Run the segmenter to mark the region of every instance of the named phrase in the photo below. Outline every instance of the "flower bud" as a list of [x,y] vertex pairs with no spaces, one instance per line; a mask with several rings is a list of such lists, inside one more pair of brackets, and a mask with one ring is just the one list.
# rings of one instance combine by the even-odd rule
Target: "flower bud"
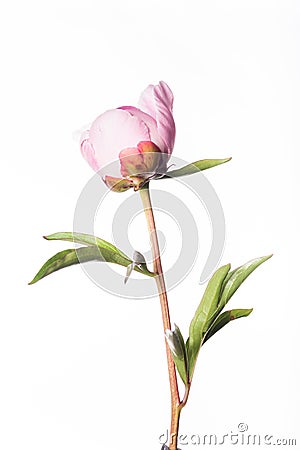
[[[142,94],[139,103],[140,108],[125,106],[105,112],[94,121],[89,129],[82,134],[81,141],[81,153],[94,170],[100,173],[103,180],[110,189],[117,192],[123,192],[130,188],[139,189],[150,179],[163,176],[167,169],[167,164],[173,150],[175,135],[175,125],[172,113],[173,103],[173,94],[167,84],[161,81],[157,86],[149,85]],[[110,163],[117,161],[115,167]]]

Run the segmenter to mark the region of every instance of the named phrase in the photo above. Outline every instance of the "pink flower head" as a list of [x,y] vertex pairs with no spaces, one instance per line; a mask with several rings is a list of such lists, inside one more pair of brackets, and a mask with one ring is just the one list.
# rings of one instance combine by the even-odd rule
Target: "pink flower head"
[[104,181],[110,189],[121,192],[132,187],[136,190],[143,186],[149,179],[162,176],[167,170],[167,163],[173,151],[175,136],[175,125],[172,113],[173,103],[173,96],[172,92],[166,83],[162,81],[157,85],[149,85],[141,95],[138,108],[131,106],[126,106],[106,111],[95,119],[90,128],[81,135],[81,151],[83,156],[95,171],[99,171]]

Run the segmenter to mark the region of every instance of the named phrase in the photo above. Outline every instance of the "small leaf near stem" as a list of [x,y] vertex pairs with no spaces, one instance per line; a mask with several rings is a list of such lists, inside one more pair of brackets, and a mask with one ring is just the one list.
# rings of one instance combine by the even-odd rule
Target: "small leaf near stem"
[[175,323],[175,331],[166,330],[166,339],[172,353],[173,359],[179,374],[183,382],[187,386],[189,383],[189,369],[188,356],[186,346],[182,335],[179,328]]
[[136,251],[134,251],[133,258],[133,262],[127,266],[126,277],[125,275],[124,283],[126,284],[133,270],[137,267],[141,269],[143,269],[143,267],[147,267],[146,261],[144,257],[140,252]]

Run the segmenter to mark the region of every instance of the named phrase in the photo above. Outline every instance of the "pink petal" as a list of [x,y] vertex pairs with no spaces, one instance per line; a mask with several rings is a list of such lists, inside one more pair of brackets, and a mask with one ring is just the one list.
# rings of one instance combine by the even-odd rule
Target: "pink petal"
[[153,117],[141,110],[135,107],[131,106],[124,106],[119,108],[120,109],[128,111],[131,115],[136,117],[145,123],[149,130],[150,134],[150,140],[157,145],[162,152],[164,152],[168,153],[168,150],[164,141],[160,135],[159,134],[157,127],[156,121]]
[[142,93],[139,100],[138,104],[141,110],[145,112],[151,116],[153,117],[156,122],[156,109],[154,97],[154,85],[149,85]]
[[[137,117],[124,110],[117,109],[107,111],[96,119],[90,128],[88,141],[94,150],[93,159],[101,170],[101,175],[120,176],[120,166],[118,158],[121,150],[130,147],[134,147],[142,140],[150,140],[150,136],[149,129],[145,123]],[[109,168],[104,168],[114,161],[118,162]],[[109,169],[109,173],[105,172]],[[87,161],[90,163],[91,159]]]
[[[81,151],[82,155],[86,160],[91,167],[97,172],[99,170],[99,166],[95,158],[95,152],[92,145],[86,139],[81,142]],[[87,133],[86,131],[85,134]]]
[[167,148],[168,153],[171,154],[174,146],[175,136],[176,131],[172,112],[174,99],[172,91],[165,82],[161,81],[157,86],[149,85],[142,94],[139,101],[139,105],[141,109],[156,119],[158,132],[161,137],[164,141]]

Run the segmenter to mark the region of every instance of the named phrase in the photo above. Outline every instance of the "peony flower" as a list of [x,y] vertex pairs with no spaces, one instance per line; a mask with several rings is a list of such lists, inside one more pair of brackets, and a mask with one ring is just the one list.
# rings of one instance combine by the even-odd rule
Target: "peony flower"
[[106,111],[95,119],[90,128],[81,135],[81,151],[83,156],[94,170],[100,173],[103,180],[110,189],[120,192],[132,187],[136,190],[140,189],[149,179],[161,177],[167,170],[167,164],[173,151],[175,136],[175,125],[172,113],[173,101],[173,95],[171,90],[165,82],[161,81],[158,85],[149,85],[141,95],[138,108],[131,106],[125,106]]

